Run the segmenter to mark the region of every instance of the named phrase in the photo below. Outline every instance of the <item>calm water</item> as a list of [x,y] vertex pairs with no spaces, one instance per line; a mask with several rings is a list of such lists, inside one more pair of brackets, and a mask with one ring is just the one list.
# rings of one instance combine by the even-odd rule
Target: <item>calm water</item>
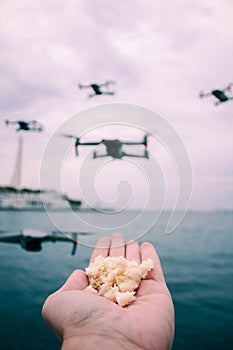
[[[174,300],[176,315],[176,332],[173,350],[190,350],[194,349],[217,350],[231,350],[233,345],[233,258],[232,254],[233,242],[233,215],[229,212],[214,212],[210,213],[188,213],[180,226],[170,235],[162,234],[169,215],[164,213],[156,226],[140,240],[153,242],[161,259],[168,285]],[[47,350],[60,349],[60,345],[44,324],[41,315],[41,309],[44,299],[64,282],[73,269],[86,267],[92,249],[84,245],[79,246],[78,253],[75,257],[70,255],[71,245],[66,243],[46,243],[40,253],[33,253],[22,250],[18,245],[0,244],[1,267],[0,272],[1,289],[0,294],[1,299],[0,312],[0,343],[1,349]],[[6,229],[13,230],[25,227],[30,227],[45,230],[51,229],[53,226],[45,213],[9,212],[0,212],[0,230]],[[98,224],[107,220],[106,216],[95,213],[82,213],[83,218]],[[125,223],[133,217],[133,213],[124,213]],[[62,222],[67,220],[66,213],[58,213]],[[98,236],[92,236],[87,243],[92,243]],[[111,220],[115,221],[112,215]]]

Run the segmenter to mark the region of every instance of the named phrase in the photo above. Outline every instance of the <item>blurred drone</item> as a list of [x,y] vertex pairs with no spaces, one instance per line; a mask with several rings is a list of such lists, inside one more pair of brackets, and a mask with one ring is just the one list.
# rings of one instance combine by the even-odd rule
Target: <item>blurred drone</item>
[[114,95],[115,93],[111,91],[108,91],[105,89],[102,88],[106,88],[110,85],[116,83],[113,81],[106,81],[105,83],[99,84],[94,83],[86,85],[78,84],[80,85],[78,85],[80,89],[87,88],[92,88],[94,92],[93,94],[89,94],[88,97],[92,97],[98,95]]
[[20,120],[15,121],[5,120],[5,122],[6,126],[13,125],[18,125],[18,129],[17,127],[16,131],[20,131],[22,130],[25,131],[34,131],[39,132],[43,131],[43,125],[37,121],[35,120],[30,121],[28,122]]
[[[149,134],[145,134],[145,135],[142,141],[136,142],[126,141],[122,141],[118,139],[102,139],[101,141],[97,142],[80,142],[80,138],[76,137],[77,136],[66,134],[62,135],[68,138],[74,138],[75,140],[75,152],[77,157],[79,155],[78,148],[81,146],[96,146],[102,144],[104,145],[106,149],[106,153],[104,154],[98,154],[95,150],[93,153],[93,158],[107,157],[109,156],[115,159],[121,159],[126,156],[128,157],[149,158],[149,156],[147,148],[148,142],[147,142]],[[133,154],[127,153],[123,151],[123,147],[124,145],[131,146],[139,145],[143,145],[144,147],[144,153],[142,154]]]
[[2,230],[0,234],[0,243],[14,243],[19,244],[23,249],[28,251],[37,252],[42,250],[42,242],[67,242],[73,243],[73,246],[71,254],[74,255],[76,251],[78,243],[79,245],[78,239],[78,235],[89,235],[93,233],[87,232],[68,232],[52,231],[50,235],[44,232],[33,229],[23,229],[17,232],[6,233]]
[[199,97],[202,98],[207,97],[212,95],[220,101],[218,101],[214,104],[216,105],[220,105],[219,104],[233,99],[233,96],[228,96],[227,93],[232,93],[233,89],[233,85],[231,82],[227,87],[221,90],[216,89],[206,93],[205,94],[202,90],[199,94]]

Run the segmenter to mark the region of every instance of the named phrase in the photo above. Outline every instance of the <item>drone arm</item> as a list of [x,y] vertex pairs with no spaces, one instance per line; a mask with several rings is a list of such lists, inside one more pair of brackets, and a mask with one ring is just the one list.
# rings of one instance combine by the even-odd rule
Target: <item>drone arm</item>
[[147,136],[145,136],[143,140],[144,141],[138,142],[124,142],[121,144],[128,145],[145,145],[143,146],[147,147]]
[[115,93],[113,92],[103,91],[102,94],[105,95],[115,95]]
[[6,121],[5,119],[5,122],[6,126],[16,124],[18,124],[18,121],[11,121],[7,119]]
[[110,81],[107,81],[101,84],[97,84],[101,87],[104,86],[107,86],[111,84],[115,84],[117,82],[113,81],[109,80]]
[[4,235],[0,235],[0,242],[7,243],[20,243],[22,238],[22,235],[20,234],[15,234],[17,235],[11,234],[2,234]]
[[59,236],[54,233],[55,234],[45,236],[44,238],[43,236],[43,242],[54,242],[58,241],[65,242],[70,242],[71,240],[71,238],[64,236],[62,234]]
[[122,142],[122,144],[127,145],[145,145],[143,146],[147,147],[147,144],[148,136],[151,135],[147,133],[147,135],[146,133],[142,141],[140,142],[136,142],[134,141],[130,142],[132,141],[126,142]]
[[144,143],[140,142],[122,142],[122,144],[127,145],[140,145]]
[[90,83],[89,85],[78,84],[78,86],[80,89],[85,88],[90,88],[91,87]]
[[75,255],[77,248],[78,242],[77,238],[78,234],[76,233],[71,233],[71,237],[70,238],[63,236],[56,236],[56,233],[59,233],[55,231],[53,235],[46,236],[44,239],[44,241],[50,241],[54,242],[58,241],[65,242],[71,242],[73,243],[73,247],[71,253],[73,255]]
[[104,141],[99,141],[101,142],[86,142],[80,143],[77,145],[82,146],[95,146],[100,144]]
[[149,158],[148,153],[147,153],[140,155],[132,154],[128,153],[124,153],[124,156],[128,157],[141,158],[147,158],[148,159]]
[[199,96],[200,98],[207,97],[212,95],[212,92],[205,92],[201,91],[199,94]]
[[43,131],[44,127],[43,124],[35,120],[31,120],[33,121],[28,122],[28,124],[32,125],[31,130],[39,131]]
[[77,140],[76,138],[75,147],[75,153],[77,157],[79,155],[78,148],[80,146],[90,146],[97,145],[100,143],[98,142],[99,143],[94,142],[90,142],[80,143],[78,138]]

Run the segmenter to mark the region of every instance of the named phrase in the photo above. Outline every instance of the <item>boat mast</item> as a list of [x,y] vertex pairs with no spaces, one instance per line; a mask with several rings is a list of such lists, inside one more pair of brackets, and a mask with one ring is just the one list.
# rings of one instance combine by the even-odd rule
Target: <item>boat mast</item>
[[16,159],[14,169],[11,180],[11,186],[18,189],[19,187],[20,189],[21,179],[22,161],[22,160],[23,140],[21,136],[19,136],[18,143],[18,147]]

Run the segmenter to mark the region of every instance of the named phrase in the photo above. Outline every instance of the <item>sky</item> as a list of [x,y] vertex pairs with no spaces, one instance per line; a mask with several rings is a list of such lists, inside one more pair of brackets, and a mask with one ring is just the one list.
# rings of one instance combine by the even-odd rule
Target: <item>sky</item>
[[[79,134],[83,119],[77,117],[77,129],[67,130],[65,126],[73,116],[86,110],[111,103],[121,103],[141,106],[161,116],[178,134],[189,156],[193,173],[192,179],[193,187],[190,208],[196,210],[233,209],[232,116],[233,100],[218,106],[213,105],[216,101],[213,96],[202,100],[198,97],[201,90],[207,91],[224,88],[233,81],[232,65],[233,59],[233,30],[232,19],[233,3],[229,0],[195,0],[170,0],[162,2],[157,0],[112,2],[105,0],[94,1],[76,0],[49,0],[45,2],[2,0],[0,18],[0,43],[1,47],[0,64],[1,73],[0,84],[1,97],[0,106],[0,135],[1,141],[0,156],[1,162],[0,185],[9,185],[13,170],[17,149],[18,136],[13,127],[5,127],[4,119],[38,120],[46,127],[43,133],[21,133],[24,141],[23,154],[22,186],[36,188],[40,187],[40,170],[47,145],[58,129],[75,135]],[[146,199],[147,179],[138,166],[127,160],[108,161],[94,176],[99,199],[93,199],[94,206],[113,201],[117,195],[117,183],[123,178],[133,186],[134,197],[130,206],[136,208]],[[142,162],[140,166],[147,171],[156,185],[156,176],[153,172],[153,162],[158,162],[165,178],[166,186],[165,206],[169,208],[174,206],[179,185],[176,166],[163,143],[156,136],[160,134],[159,125],[145,123],[146,127],[155,135],[150,138],[148,147],[152,157],[147,164]],[[66,150],[61,171],[63,191],[73,198],[79,198],[86,194],[77,185],[77,179],[83,163],[90,155],[91,149],[81,150],[79,159],[75,157],[70,140],[57,137],[57,142],[65,145]],[[133,122],[131,126],[110,125],[97,127],[84,135],[88,141],[109,137],[130,140],[141,140],[145,131],[136,127]],[[115,96],[96,96],[91,99],[87,98],[88,90],[79,90],[78,84],[99,83],[107,80],[117,81],[111,88],[116,92]],[[53,177],[48,175],[48,188],[56,187]],[[88,163],[94,169],[94,160]],[[51,156],[50,163],[54,161]]]

